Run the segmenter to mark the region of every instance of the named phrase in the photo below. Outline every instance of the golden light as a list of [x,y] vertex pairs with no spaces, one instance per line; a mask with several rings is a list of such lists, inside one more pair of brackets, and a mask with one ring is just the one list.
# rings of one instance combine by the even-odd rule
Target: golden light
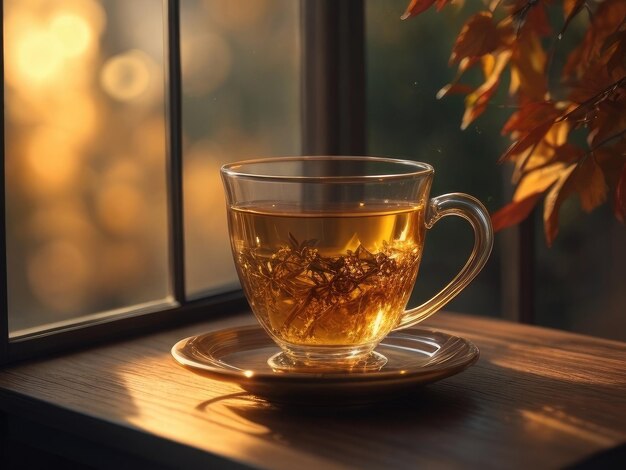
[[119,101],[130,101],[142,95],[148,88],[150,84],[152,59],[143,52],[138,50],[130,50],[128,52],[114,56],[106,61],[102,69],[100,77],[100,82],[103,88],[110,96]]
[[[120,292],[128,292],[127,286],[140,283],[144,273],[145,267],[148,263],[145,252],[137,249],[137,244],[133,241],[123,241],[121,242],[103,244],[99,250],[98,265],[98,282],[102,290],[114,293],[118,296]],[[129,293],[129,297],[132,297],[133,293]]]
[[99,220],[107,231],[119,235],[128,235],[139,231],[142,227],[142,220],[147,209],[143,195],[140,192],[135,186],[125,183],[110,183],[101,190],[97,196],[96,201],[96,212]]
[[89,219],[89,215],[81,205],[81,201],[74,198],[65,198],[63,204],[55,204],[53,208],[47,207],[41,207],[37,209],[29,219],[27,229],[29,237],[39,237],[43,239],[53,239],[71,236],[79,240],[92,240],[96,233],[94,227]]
[[46,103],[48,107],[40,111],[41,118],[55,125],[59,129],[65,130],[71,134],[74,146],[79,146],[87,141],[89,141],[97,130],[99,122],[101,118],[96,101],[89,93],[82,93],[76,90],[72,90],[58,93],[53,97],[49,97]]
[[67,57],[75,57],[84,53],[88,48],[93,38],[93,36],[89,23],[82,17],[72,13],[59,13],[53,17],[50,23],[50,31],[55,36],[62,47],[62,53]]
[[86,250],[81,250],[76,244],[66,240],[55,240],[47,243],[38,248],[28,259],[27,268],[28,279],[33,292],[40,302],[50,309],[63,312],[81,307],[91,276],[90,264],[86,256]]
[[66,187],[76,174],[78,169],[78,155],[72,145],[72,137],[66,132],[50,127],[43,127],[32,133],[26,149],[26,160],[31,170],[30,175],[37,177],[31,182],[38,187],[43,185],[45,189],[61,189]]
[[21,39],[16,45],[16,52],[18,75],[25,80],[38,84],[42,84],[55,77],[62,71],[64,62],[63,46],[55,35],[46,30],[38,29],[34,29],[25,33]]
[[101,2],[97,0],[63,0],[63,2],[58,2],[59,6],[59,13],[65,13],[77,16],[84,20],[94,36],[99,36],[105,29],[107,22],[107,14]]

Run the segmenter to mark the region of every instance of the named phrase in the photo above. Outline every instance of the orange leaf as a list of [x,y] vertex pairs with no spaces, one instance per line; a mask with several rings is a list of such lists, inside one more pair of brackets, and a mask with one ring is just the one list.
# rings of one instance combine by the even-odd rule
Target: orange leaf
[[489,53],[482,58],[483,65],[483,69],[486,78],[485,82],[472,93],[467,96],[465,100],[465,112],[462,121],[461,129],[466,129],[486,108],[489,101],[496,91],[500,82],[500,77],[510,58],[510,51],[504,50],[494,55]]
[[555,120],[561,113],[555,107],[553,102],[547,101],[538,101],[540,102],[531,101],[521,106],[519,110],[512,114],[502,129],[502,134],[507,134],[515,131],[526,132],[530,132],[536,127],[544,123]]
[[473,15],[463,26],[455,42],[450,59],[451,63],[458,62],[462,59],[468,57],[479,57],[494,51],[501,45],[500,35],[495,23],[493,21],[492,13],[485,11]]
[[551,246],[558,233],[558,223],[559,211],[563,201],[569,197],[572,193],[572,185],[570,181],[572,174],[577,167],[577,164],[572,164],[563,171],[546,196],[544,203],[544,211],[543,215],[545,236],[547,245]]
[[447,4],[452,0],[412,0],[408,6],[405,12],[401,17],[402,20],[404,20],[422,13],[432,6],[435,2],[437,11],[439,11]]
[[511,69],[516,78],[516,88],[511,88],[509,92],[521,92],[526,97],[534,101],[544,101],[548,90],[547,85],[547,78],[545,73],[546,63],[546,55],[540,40],[536,34],[523,34],[515,43],[511,60]]
[[532,31],[540,36],[545,37],[550,35],[552,31],[550,25],[546,11],[545,5],[540,2],[536,2],[533,7],[529,9],[523,25],[520,25],[524,33]]
[[543,193],[549,189],[560,177],[566,167],[565,164],[559,162],[548,165],[530,171],[524,175],[517,186],[512,200],[518,202],[525,199],[534,194]]
[[586,1],[587,0],[564,0],[563,3],[564,16],[567,18],[572,15],[575,10],[578,10],[583,7]]
[[535,193],[520,201],[513,201],[497,211],[491,216],[492,224],[494,231],[498,231],[517,224],[527,218],[539,200],[541,193]]
[[574,185],[573,189],[579,194],[581,205],[584,211],[589,212],[601,204],[606,201],[607,191],[608,190],[603,173],[601,169],[592,156],[588,156],[578,166],[575,172],[573,181]]
[[560,39],[564,33],[573,19],[583,8],[588,0],[565,0],[563,4],[565,19],[564,24],[558,36]]
[[552,127],[554,123],[549,121],[538,126],[513,143],[500,158],[500,161],[510,160],[527,150],[537,147],[539,144],[546,136]]
[[624,223],[626,219],[626,163],[622,169],[621,174],[616,187],[614,195],[614,212],[616,217],[620,222]]
[[599,4],[593,16],[590,27],[588,27],[584,39],[576,49],[569,54],[563,70],[564,77],[580,77],[588,68],[590,63],[598,57],[607,37],[618,30],[626,14],[626,2],[622,1],[604,1]]
[[458,83],[453,83],[446,85],[439,90],[436,96],[437,99],[440,99],[448,95],[455,94],[462,94],[466,95],[472,92],[473,88],[469,85]]

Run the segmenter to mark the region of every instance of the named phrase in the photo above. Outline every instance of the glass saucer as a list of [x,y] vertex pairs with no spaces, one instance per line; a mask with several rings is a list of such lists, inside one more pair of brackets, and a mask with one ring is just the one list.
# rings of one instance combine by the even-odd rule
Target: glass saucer
[[273,402],[297,405],[319,404],[324,405],[359,405],[385,400],[410,391],[416,387],[454,375],[473,364],[479,357],[479,349],[468,340],[426,328],[412,328],[390,333],[376,349],[389,360],[380,371],[354,371],[323,373],[274,371],[268,364],[268,358],[281,351],[260,326],[246,326],[225,329],[183,339],[173,346],[171,353],[178,363],[194,372],[211,378],[235,383],[248,392]]

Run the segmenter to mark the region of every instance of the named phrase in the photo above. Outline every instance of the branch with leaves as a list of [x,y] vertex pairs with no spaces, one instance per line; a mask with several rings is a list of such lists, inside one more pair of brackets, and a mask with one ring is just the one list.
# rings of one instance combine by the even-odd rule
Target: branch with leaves
[[[503,126],[502,133],[510,138],[512,143],[499,160],[514,164],[513,182],[516,186],[511,202],[492,215],[494,229],[499,230],[522,222],[542,200],[546,244],[551,245],[558,233],[559,210],[566,199],[577,195],[583,210],[589,211],[610,200],[617,219],[624,223],[626,216],[626,0],[490,0],[484,2],[485,8],[467,19],[455,41],[449,63],[458,67],[455,79],[439,91],[438,98],[451,94],[465,95],[465,110],[461,126],[464,130],[486,110],[508,74],[508,93],[515,109]],[[569,50],[561,70],[555,70],[554,54],[563,48],[563,39],[574,20],[586,23],[586,31],[581,41]],[[434,6],[438,11],[454,1],[446,0],[412,0],[401,19],[414,17]],[[475,87],[463,82],[467,71],[479,68],[484,81]],[[558,74],[559,84],[554,90],[549,87],[551,74]]]

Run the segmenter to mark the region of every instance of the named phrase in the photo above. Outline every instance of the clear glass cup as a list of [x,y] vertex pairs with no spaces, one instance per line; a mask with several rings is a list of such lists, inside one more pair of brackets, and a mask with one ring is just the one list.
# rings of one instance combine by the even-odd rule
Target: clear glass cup
[[[320,157],[287,157],[245,161],[223,165],[221,172],[226,194],[230,240],[236,268],[251,309],[262,326],[283,351],[267,361],[277,371],[312,371],[379,370],[387,360],[373,349],[392,331],[413,326],[435,313],[461,291],[482,269],[492,249],[493,233],[488,212],[478,200],[466,194],[455,193],[429,198],[434,172],[433,167],[424,163],[389,158],[324,156]],[[431,299],[416,308],[405,310],[417,276],[427,231],[440,219],[449,215],[461,216],[469,222],[475,233],[474,247],[466,264],[452,281]]]

